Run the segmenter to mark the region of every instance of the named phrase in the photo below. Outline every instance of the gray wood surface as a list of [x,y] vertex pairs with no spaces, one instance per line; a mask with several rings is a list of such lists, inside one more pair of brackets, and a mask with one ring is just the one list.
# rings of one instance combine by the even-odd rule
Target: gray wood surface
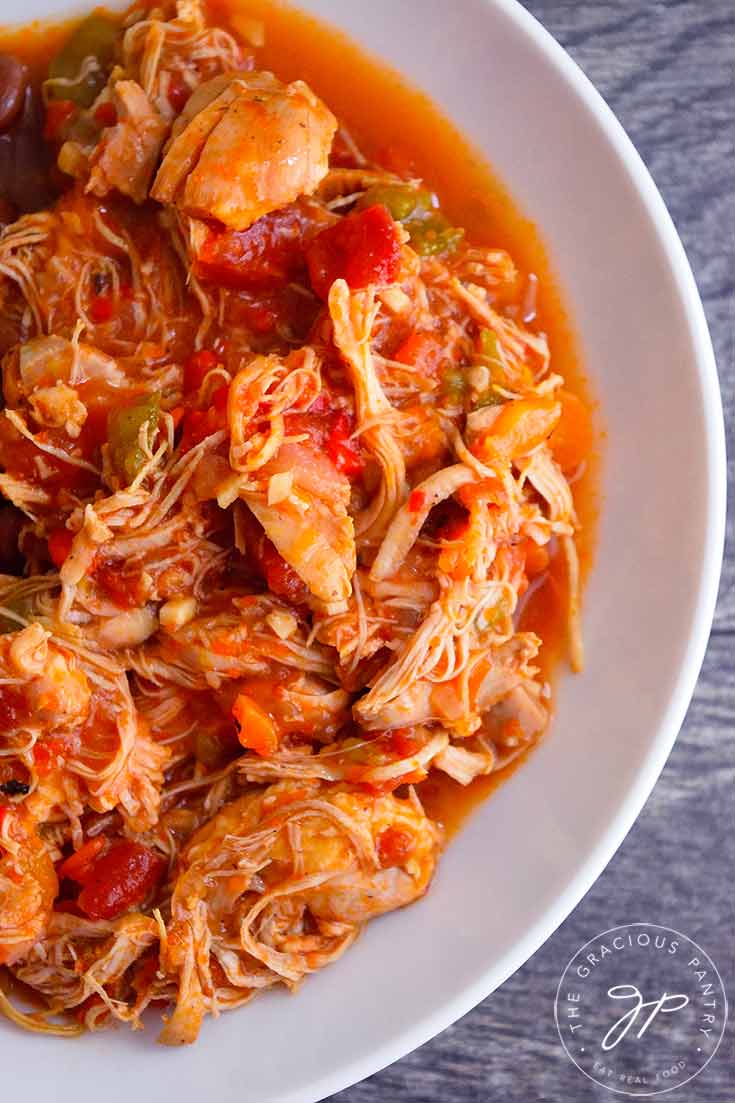
[[[569,958],[588,938],[618,923],[640,920],[672,927],[701,942],[723,971],[733,1005],[733,812],[732,795],[735,712],[735,534],[731,509],[725,565],[713,632],[696,694],[670,760],[639,819],[615,858],[576,910],[539,951],[495,993],[453,1027],[388,1069],[332,1098],[342,1103],[557,1103],[607,1103],[617,1097],[582,1077],[561,1050],[553,1020],[553,999],[560,974]],[[727,421],[731,488],[735,466],[735,367],[733,363],[734,199],[735,2],[725,0],[524,0],[528,8],[571,53],[613,108],[648,165],[681,234],[704,301],[717,356]],[[733,1103],[735,1096],[732,1023],[716,1057],[695,1081],[662,1097],[674,1103]]]

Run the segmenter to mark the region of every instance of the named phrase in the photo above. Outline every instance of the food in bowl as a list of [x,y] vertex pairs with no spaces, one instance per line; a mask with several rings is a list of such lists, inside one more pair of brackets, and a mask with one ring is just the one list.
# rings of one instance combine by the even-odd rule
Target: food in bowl
[[550,666],[540,649],[557,634],[547,592],[562,610],[572,667],[582,668],[575,484],[594,447],[588,407],[552,364],[549,343],[536,320],[537,278],[520,272],[507,250],[477,244],[443,212],[438,196],[394,157],[368,156],[307,82],[281,79],[260,65],[261,27],[236,9],[210,16],[195,0],[135,9],[120,19],[96,13],[50,44],[39,79],[12,53],[1,58],[3,142],[34,164],[33,190],[6,173],[0,253],[4,412],[0,420],[0,750],[0,960],[21,992],[44,1002],[30,1012],[2,991],[0,1009],[31,1030],[69,1035],[123,1021],[137,1027],[146,1007],[165,1005],[164,1044],[193,1042],[205,1016],[245,1003],[263,988],[297,984],[347,950],[367,920],[417,900],[429,886],[445,835],[443,810],[503,771],[539,739],[549,723]]

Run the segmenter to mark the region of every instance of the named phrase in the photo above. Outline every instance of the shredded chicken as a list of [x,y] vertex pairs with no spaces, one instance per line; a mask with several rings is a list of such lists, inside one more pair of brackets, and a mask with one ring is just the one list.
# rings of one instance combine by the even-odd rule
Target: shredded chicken
[[345,281],[338,279],[333,283],[329,298],[330,313],[333,321],[335,342],[348,368],[354,389],[358,428],[365,443],[375,457],[381,469],[380,489],[367,509],[358,519],[358,532],[363,536],[381,535],[404,498],[406,489],[404,458],[391,425],[393,410],[382,389],[375,370],[370,344],[370,338],[377,311],[373,291],[351,293]]
[[[192,1043],[205,1017],[242,1006],[267,987],[293,988],[347,951],[367,921],[418,900],[429,887],[445,835],[430,802],[507,766],[542,738],[552,710],[544,645],[566,633],[572,667],[583,667],[577,482],[594,440],[584,404],[552,369],[549,343],[536,324],[537,277],[518,272],[510,254],[466,241],[419,178],[407,180],[370,160],[306,83],[284,83],[258,66],[264,27],[241,13],[224,28],[196,0],[129,11],[109,58],[82,57],[78,72],[45,81],[44,101],[64,118],[52,144],[68,184],[49,209],[24,215],[0,230],[0,962],[42,1002],[30,1011],[0,988],[0,1011],[25,1030],[69,1036],[121,1022],[137,1029],[147,1008],[164,1007],[163,1044]],[[54,98],[93,87],[86,102],[54,109]]]

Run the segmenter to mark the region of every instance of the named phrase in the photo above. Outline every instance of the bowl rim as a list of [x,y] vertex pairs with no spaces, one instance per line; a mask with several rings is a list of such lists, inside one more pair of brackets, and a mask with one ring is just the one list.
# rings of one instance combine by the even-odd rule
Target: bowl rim
[[282,1096],[279,1103],[316,1103],[377,1073],[426,1043],[473,1009],[523,965],[538,950],[574,910],[609,863],[631,829],[660,776],[687,713],[705,655],[717,601],[724,550],[727,496],[727,475],[724,418],[715,356],[704,310],[693,273],[670,213],[647,167],[617,117],[585,73],[545,27],[517,0],[482,0],[525,35],[563,79],[589,114],[629,175],[645,209],[670,272],[696,351],[694,365],[702,387],[707,465],[710,476],[707,492],[707,525],[692,626],[676,684],[643,766],[621,807],[592,854],[577,871],[562,894],[510,951],[493,963],[457,996],[444,1000],[390,1040],[364,1056],[328,1072],[305,1087]]
[[[657,782],[682,725],[702,666],[716,605],[724,549],[727,494],[725,427],[715,356],[701,299],[683,246],[665,203],[642,159],[616,116],[584,72],[544,26],[517,0],[481,0],[499,17],[515,27],[568,86],[582,109],[586,111],[626,172],[642,204],[668,268],[694,348],[693,366],[701,386],[708,480],[706,509],[707,523],[691,628],[675,687],[651,741],[644,765],[592,853],[573,875],[565,889],[509,951],[495,960],[458,994],[437,1003],[387,1042],[279,1097],[279,1103],[315,1103],[368,1078],[426,1043],[473,1009],[518,970],[548,939],[579,904],[620,847]],[[89,8],[89,0],[69,0],[65,18]],[[15,20],[1,24],[12,29],[21,24]],[[125,0],[113,0],[112,7],[122,7]]]

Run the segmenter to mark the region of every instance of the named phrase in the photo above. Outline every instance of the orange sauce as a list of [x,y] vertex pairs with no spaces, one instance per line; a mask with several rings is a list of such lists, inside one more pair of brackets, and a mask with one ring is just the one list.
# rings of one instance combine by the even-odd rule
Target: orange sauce
[[[211,17],[237,31],[238,15],[263,22],[266,43],[256,51],[258,67],[269,69],[283,80],[304,79],[340,118],[367,156],[408,170],[439,194],[442,208],[456,225],[463,226],[472,242],[506,249],[524,274],[534,273],[539,279],[535,327],[548,335],[553,369],[565,377],[567,388],[595,407],[578,355],[573,329],[540,232],[528,215],[518,208],[485,159],[426,95],[407,83],[399,73],[364,50],[344,34],[279,0],[206,0]],[[538,664],[550,682],[566,660],[566,577],[561,555],[553,558],[545,584],[535,591],[524,612],[522,628],[536,631],[544,642]],[[420,794],[428,813],[442,822],[451,836],[471,811],[527,758],[527,751],[505,768],[464,788],[442,774],[421,784]],[[25,59],[36,75],[41,75],[77,20],[61,24],[37,23],[0,34],[0,48]],[[582,579],[591,567],[596,532],[600,457],[597,449],[572,489],[581,528],[577,541]]]
[[0,28],[0,50],[13,54],[28,65],[35,77],[44,77],[49,62],[59,51],[72,29],[80,21],[76,18],[65,22],[48,23],[37,21],[22,27]]

